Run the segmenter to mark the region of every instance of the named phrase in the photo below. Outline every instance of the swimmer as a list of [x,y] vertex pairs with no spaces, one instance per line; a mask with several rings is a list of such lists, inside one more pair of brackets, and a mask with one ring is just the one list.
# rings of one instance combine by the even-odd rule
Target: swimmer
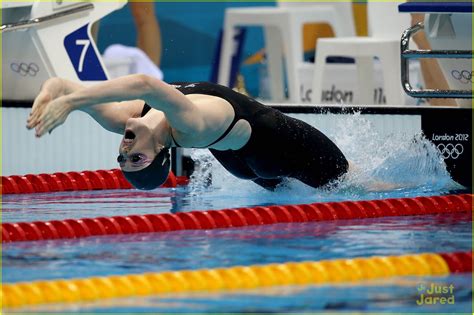
[[342,152],[328,137],[307,123],[285,115],[229,88],[211,83],[187,83],[169,84],[154,78],[139,74],[114,79],[88,87],[60,78],[46,80],[34,102],[27,124],[27,128],[36,130],[36,136],[41,137],[63,123],[73,110],[85,111],[103,127],[112,132],[123,134],[117,159],[126,178],[135,188],[148,190],[156,188],[165,182],[170,169],[169,149],[173,147],[194,148],[207,148],[226,170],[238,178],[251,180],[266,189],[273,190],[286,178],[294,178],[312,187],[321,187],[339,178],[349,170],[349,164]]

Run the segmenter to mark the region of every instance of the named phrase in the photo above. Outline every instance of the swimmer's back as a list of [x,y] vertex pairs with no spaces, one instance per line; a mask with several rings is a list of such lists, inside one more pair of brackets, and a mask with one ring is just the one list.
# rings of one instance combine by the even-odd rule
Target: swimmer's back
[[263,178],[268,179],[280,179],[284,177],[294,177],[313,187],[324,186],[348,171],[348,163],[345,157],[338,147],[325,135],[311,125],[283,114],[277,110],[262,104],[251,98],[220,85],[202,82],[203,83],[180,84],[176,87],[184,94],[197,93],[211,95],[223,98],[233,106],[235,113],[234,123],[239,119],[244,119],[248,121],[252,129],[250,139],[245,146],[238,150],[230,150],[222,151],[210,149],[211,153],[220,161],[223,166],[236,176],[249,179]]
[[222,85],[214,84],[206,82],[198,82],[196,83],[172,83],[171,85],[173,86],[185,95],[194,94],[201,94],[219,97],[229,102],[233,107],[235,114],[234,120],[242,119],[251,120],[252,117],[261,113],[272,110],[272,108],[266,106],[251,98]]

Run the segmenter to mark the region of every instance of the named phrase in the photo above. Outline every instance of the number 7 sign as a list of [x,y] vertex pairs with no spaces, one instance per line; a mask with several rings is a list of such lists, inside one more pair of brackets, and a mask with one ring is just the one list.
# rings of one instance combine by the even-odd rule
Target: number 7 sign
[[88,35],[88,25],[85,26],[77,30],[65,37],[64,42],[64,46],[73,65],[77,75],[81,81],[96,81],[107,80],[107,77],[98,56],[97,52]]

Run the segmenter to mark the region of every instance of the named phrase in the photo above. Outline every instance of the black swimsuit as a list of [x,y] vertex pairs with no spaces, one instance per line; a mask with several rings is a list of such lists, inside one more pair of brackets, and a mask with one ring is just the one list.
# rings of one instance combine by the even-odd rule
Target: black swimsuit
[[[209,83],[181,83],[173,85],[184,94],[202,94],[215,96],[227,100],[233,107],[235,114],[233,121],[222,135],[208,146],[213,145],[225,138],[232,129],[238,120],[243,119],[249,123],[252,129],[249,141],[241,149],[221,151],[214,149],[209,149],[216,159],[230,172],[237,177],[244,179],[249,179],[268,189],[273,189],[286,177],[295,178],[313,187],[319,187],[325,185],[343,175],[348,169],[348,162],[337,146],[328,138],[315,128],[304,122],[285,115],[277,110],[262,104],[227,87]],[[148,112],[150,108],[146,103],[141,116]]]

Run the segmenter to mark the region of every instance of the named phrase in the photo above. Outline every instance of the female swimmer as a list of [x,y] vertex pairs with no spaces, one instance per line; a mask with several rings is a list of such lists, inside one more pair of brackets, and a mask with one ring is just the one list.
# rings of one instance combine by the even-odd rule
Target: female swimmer
[[63,123],[71,111],[78,110],[86,112],[106,129],[123,135],[119,150],[118,162],[127,180],[137,188],[149,190],[160,186],[166,179],[170,169],[169,148],[174,147],[197,148],[207,148],[227,170],[237,177],[251,180],[271,191],[286,178],[295,178],[312,187],[322,187],[349,171],[349,163],[336,145],[322,133],[305,122],[287,116],[250,98],[223,86],[207,83],[168,84],[157,79],[143,75],[132,75],[111,80],[87,88],[62,78],[52,78],[45,82],[33,105],[27,124],[28,129],[36,128],[36,137],[41,137]]

